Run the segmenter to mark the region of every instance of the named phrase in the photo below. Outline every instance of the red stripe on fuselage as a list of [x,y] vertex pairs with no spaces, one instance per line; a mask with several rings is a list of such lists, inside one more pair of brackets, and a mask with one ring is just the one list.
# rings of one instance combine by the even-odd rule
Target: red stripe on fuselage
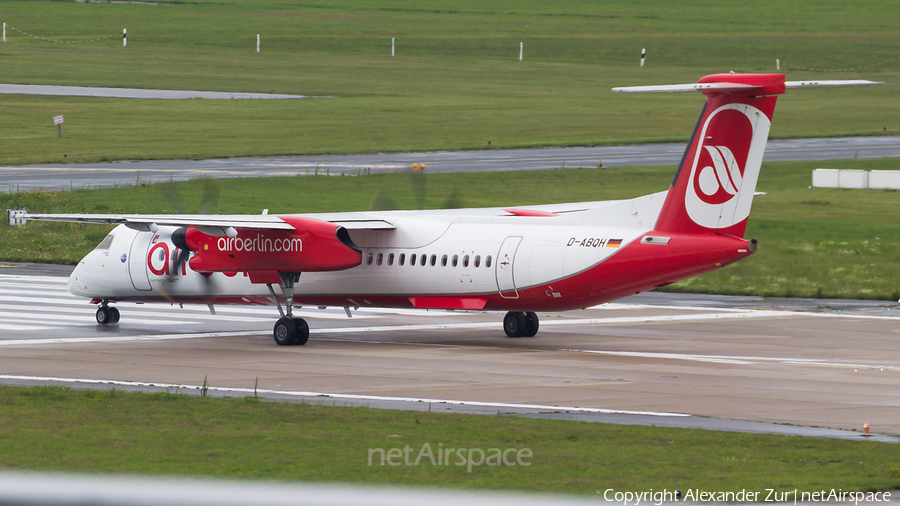
[[[746,240],[724,235],[669,235],[671,238],[667,245],[645,244],[638,238],[618,250],[614,255],[586,270],[568,277],[537,286],[518,289],[518,299],[502,298],[499,293],[447,295],[443,294],[399,294],[395,295],[351,294],[321,296],[298,294],[294,298],[295,304],[313,306],[351,306],[397,308],[414,308],[411,298],[428,300],[428,307],[450,309],[477,309],[458,303],[460,299],[485,300],[483,310],[548,311],[560,311],[578,309],[608,302],[717,269],[750,255]],[[169,299],[145,297],[128,301],[159,302],[186,302],[232,304],[272,304],[269,299],[262,297],[242,297],[229,295],[225,297],[196,297]],[[433,303],[442,299],[455,302],[444,307]],[[654,231],[645,235],[657,236],[662,234]]]

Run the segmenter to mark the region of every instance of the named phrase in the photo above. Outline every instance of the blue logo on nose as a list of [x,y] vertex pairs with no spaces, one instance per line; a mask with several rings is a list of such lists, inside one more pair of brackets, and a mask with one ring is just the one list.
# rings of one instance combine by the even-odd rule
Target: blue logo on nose
[[123,253],[121,257],[121,262],[124,263],[126,262],[127,258],[126,254]]

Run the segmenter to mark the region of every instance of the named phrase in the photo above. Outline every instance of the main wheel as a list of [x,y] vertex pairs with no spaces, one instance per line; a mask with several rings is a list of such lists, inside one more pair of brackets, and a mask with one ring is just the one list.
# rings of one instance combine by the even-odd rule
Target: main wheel
[[308,341],[310,332],[309,327],[307,323],[304,319],[300,318],[294,318],[293,322],[294,322],[297,331],[297,335],[296,339],[293,344],[296,345],[305,345]]
[[524,337],[534,337],[538,331],[539,327],[539,320],[537,315],[533,312],[525,312],[526,328]]
[[518,337],[522,337],[526,331],[526,317],[524,313],[511,311],[506,314],[503,322],[504,330],[507,336],[515,338]]
[[120,313],[118,309],[114,307],[109,307],[108,309],[110,321],[108,322],[114,324],[119,322],[120,318]]
[[298,336],[297,327],[293,320],[285,317],[283,317],[277,321],[273,329],[274,339],[277,344],[283,346],[294,344]]
[[98,324],[103,325],[109,324],[111,319],[111,315],[109,309],[104,307],[99,307],[96,313],[96,320]]

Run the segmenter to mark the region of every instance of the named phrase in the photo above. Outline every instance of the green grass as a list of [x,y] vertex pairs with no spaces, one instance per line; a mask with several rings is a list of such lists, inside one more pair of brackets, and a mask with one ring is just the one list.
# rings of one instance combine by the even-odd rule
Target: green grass
[[[760,250],[746,260],[720,270],[670,286],[666,290],[773,296],[860,298],[896,300],[900,297],[900,233],[893,210],[900,208],[900,191],[809,190],[812,168],[897,169],[894,159],[815,162],[776,162],[763,164],[758,189],[769,194],[755,198],[746,237],[760,240]],[[426,174],[424,208],[513,206],[629,198],[667,189],[673,173],[672,167],[623,167],[617,168],[488,173]],[[379,191],[388,196],[402,209],[417,208],[409,173],[350,177],[299,176],[264,179],[221,179],[221,196],[213,212],[256,214],[267,208],[274,214],[370,210]],[[163,194],[163,183],[144,186],[49,193],[42,192],[0,193],[0,209],[25,207],[35,212],[106,213],[170,213],[176,211]],[[33,222],[24,227],[0,227],[0,260],[74,264],[98,243],[109,229],[103,226]],[[171,184],[184,196],[184,212],[199,212],[205,180]]]
[[[690,82],[706,74],[726,71],[773,72],[775,60],[815,68],[849,68],[895,58],[900,35],[889,21],[900,15],[900,3],[884,1],[856,5],[836,0],[820,2],[811,10],[802,2],[715,3],[675,4],[664,0],[548,3],[536,0],[472,1],[351,0],[320,3],[221,0],[148,5],[5,0],[0,11],[10,25],[43,37],[72,40],[129,30],[129,48],[122,48],[120,38],[84,44],[50,43],[9,31],[8,43],[0,45],[3,82],[18,83],[289,93],[333,97],[286,101],[138,100],[0,95],[0,165],[62,161],[64,152],[74,162],[122,159],[199,158],[263,155],[469,149],[520,147],[610,144],[688,139],[700,107],[700,96],[623,96],[608,91],[612,86]],[[788,78],[869,78],[889,83],[872,89],[820,90],[792,93],[782,99],[773,126],[772,137],[796,137],[890,133],[900,131],[900,96],[895,92],[900,60],[851,73],[788,72]],[[50,118],[64,113],[63,138],[58,138]],[[647,47],[648,67],[638,69],[638,55]],[[525,42],[525,62],[517,61],[519,41]],[[390,58],[390,38],[397,38],[397,57]],[[262,34],[262,53],[255,53],[255,34]]]
[[[809,491],[841,487],[845,491],[891,490],[900,487],[900,464],[895,445],[868,442],[576,422],[264,402],[248,399],[213,399],[163,393],[152,394],[70,390],[56,387],[0,388],[0,468],[94,472],[141,473],[269,479],[564,492],[589,495],[610,488],[621,490],[678,489],[782,491]],[[530,466],[480,466],[468,471],[466,466],[421,464],[417,466],[368,465],[369,448],[414,448],[413,459],[426,442],[433,448],[529,448],[533,454]]]

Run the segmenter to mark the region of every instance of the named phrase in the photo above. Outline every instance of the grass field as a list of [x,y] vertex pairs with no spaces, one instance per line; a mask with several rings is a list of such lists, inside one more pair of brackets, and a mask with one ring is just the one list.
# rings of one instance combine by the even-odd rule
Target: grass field
[[[819,73],[786,67],[788,63],[804,67],[832,69],[854,68],[897,58],[900,35],[889,21],[900,15],[900,3],[879,0],[859,5],[833,0],[819,2],[814,10],[802,2],[701,2],[685,5],[660,0],[603,2],[475,1],[346,0],[323,3],[218,0],[151,5],[10,0],[0,4],[0,16],[13,27],[50,39],[79,40],[129,31],[129,46],[123,49],[120,37],[77,45],[49,42],[8,30],[8,42],[0,45],[3,82],[18,83],[289,93],[333,97],[285,101],[145,100],[0,96],[0,164],[61,161],[64,152],[70,161],[431,150],[495,148],[606,144],[687,139],[701,105],[701,96],[622,96],[608,91],[612,86],[690,82],[706,74],[726,71],[772,72],[779,57],[790,79],[865,78],[888,82],[880,88],[792,93],[781,100],[772,130],[772,137],[850,135],[900,132],[900,99],[894,83],[900,75],[900,60],[852,72]],[[51,119],[64,113],[63,139],[57,138]],[[647,67],[638,68],[640,49],[648,48]],[[255,34],[262,34],[262,53],[255,53]],[[397,57],[390,58],[391,37],[397,40]],[[525,44],[525,61],[518,62],[519,41]]]
[[[603,490],[696,489],[727,491],[775,489],[779,491],[815,491],[840,487],[845,491],[891,490],[900,487],[900,464],[895,445],[878,443],[576,422],[263,402],[253,399],[219,399],[190,397],[165,392],[153,394],[70,390],[52,387],[17,388],[1,387],[0,396],[0,468],[98,472],[142,473],[249,478],[549,491],[591,495]],[[368,464],[369,449],[413,448],[412,461],[426,442],[433,448],[530,449],[529,466],[458,466],[455,457],[449,465],[432,465],[424,458],[418,466],[381,466],[377,456]]]
[[[746,237],[760,240],[760,250],[748,259],[715,272],[672,285],[665,290],[774,296],[860,298],[897,300],[900,296],[900,233],[893,210],[900,208],[900,191],[809,190],[812,168],[897,169],[894,160],[846,160],[823,162],[780,162],[763,164],[758,189],[768,195],[755,197]],[[489,173],[426,174],[424,208],[515,206],[552,203],[629,198],[667,189],[673,173],[672,167],[624,167],[618,168]],[[409,173],[348,177],[301,176],[265,179],[220,179],[221,197],[212,212],[256,214],[267,207],[271,213],[354,211],[371,209],[378,191],[392,198],[399,208],[414,209],[416,204]],[[56,193],[0,193],[0,209],[25,207],[35,212],[108,213],[170,213],[176,211],[164,195],[165,185],[174,185],[184,197],[184,212],[199,212],[204,180]],[[108,230],[103,226],[33,222],[24,227],[0,227],[0,260],[75,263],[104,237]]]

